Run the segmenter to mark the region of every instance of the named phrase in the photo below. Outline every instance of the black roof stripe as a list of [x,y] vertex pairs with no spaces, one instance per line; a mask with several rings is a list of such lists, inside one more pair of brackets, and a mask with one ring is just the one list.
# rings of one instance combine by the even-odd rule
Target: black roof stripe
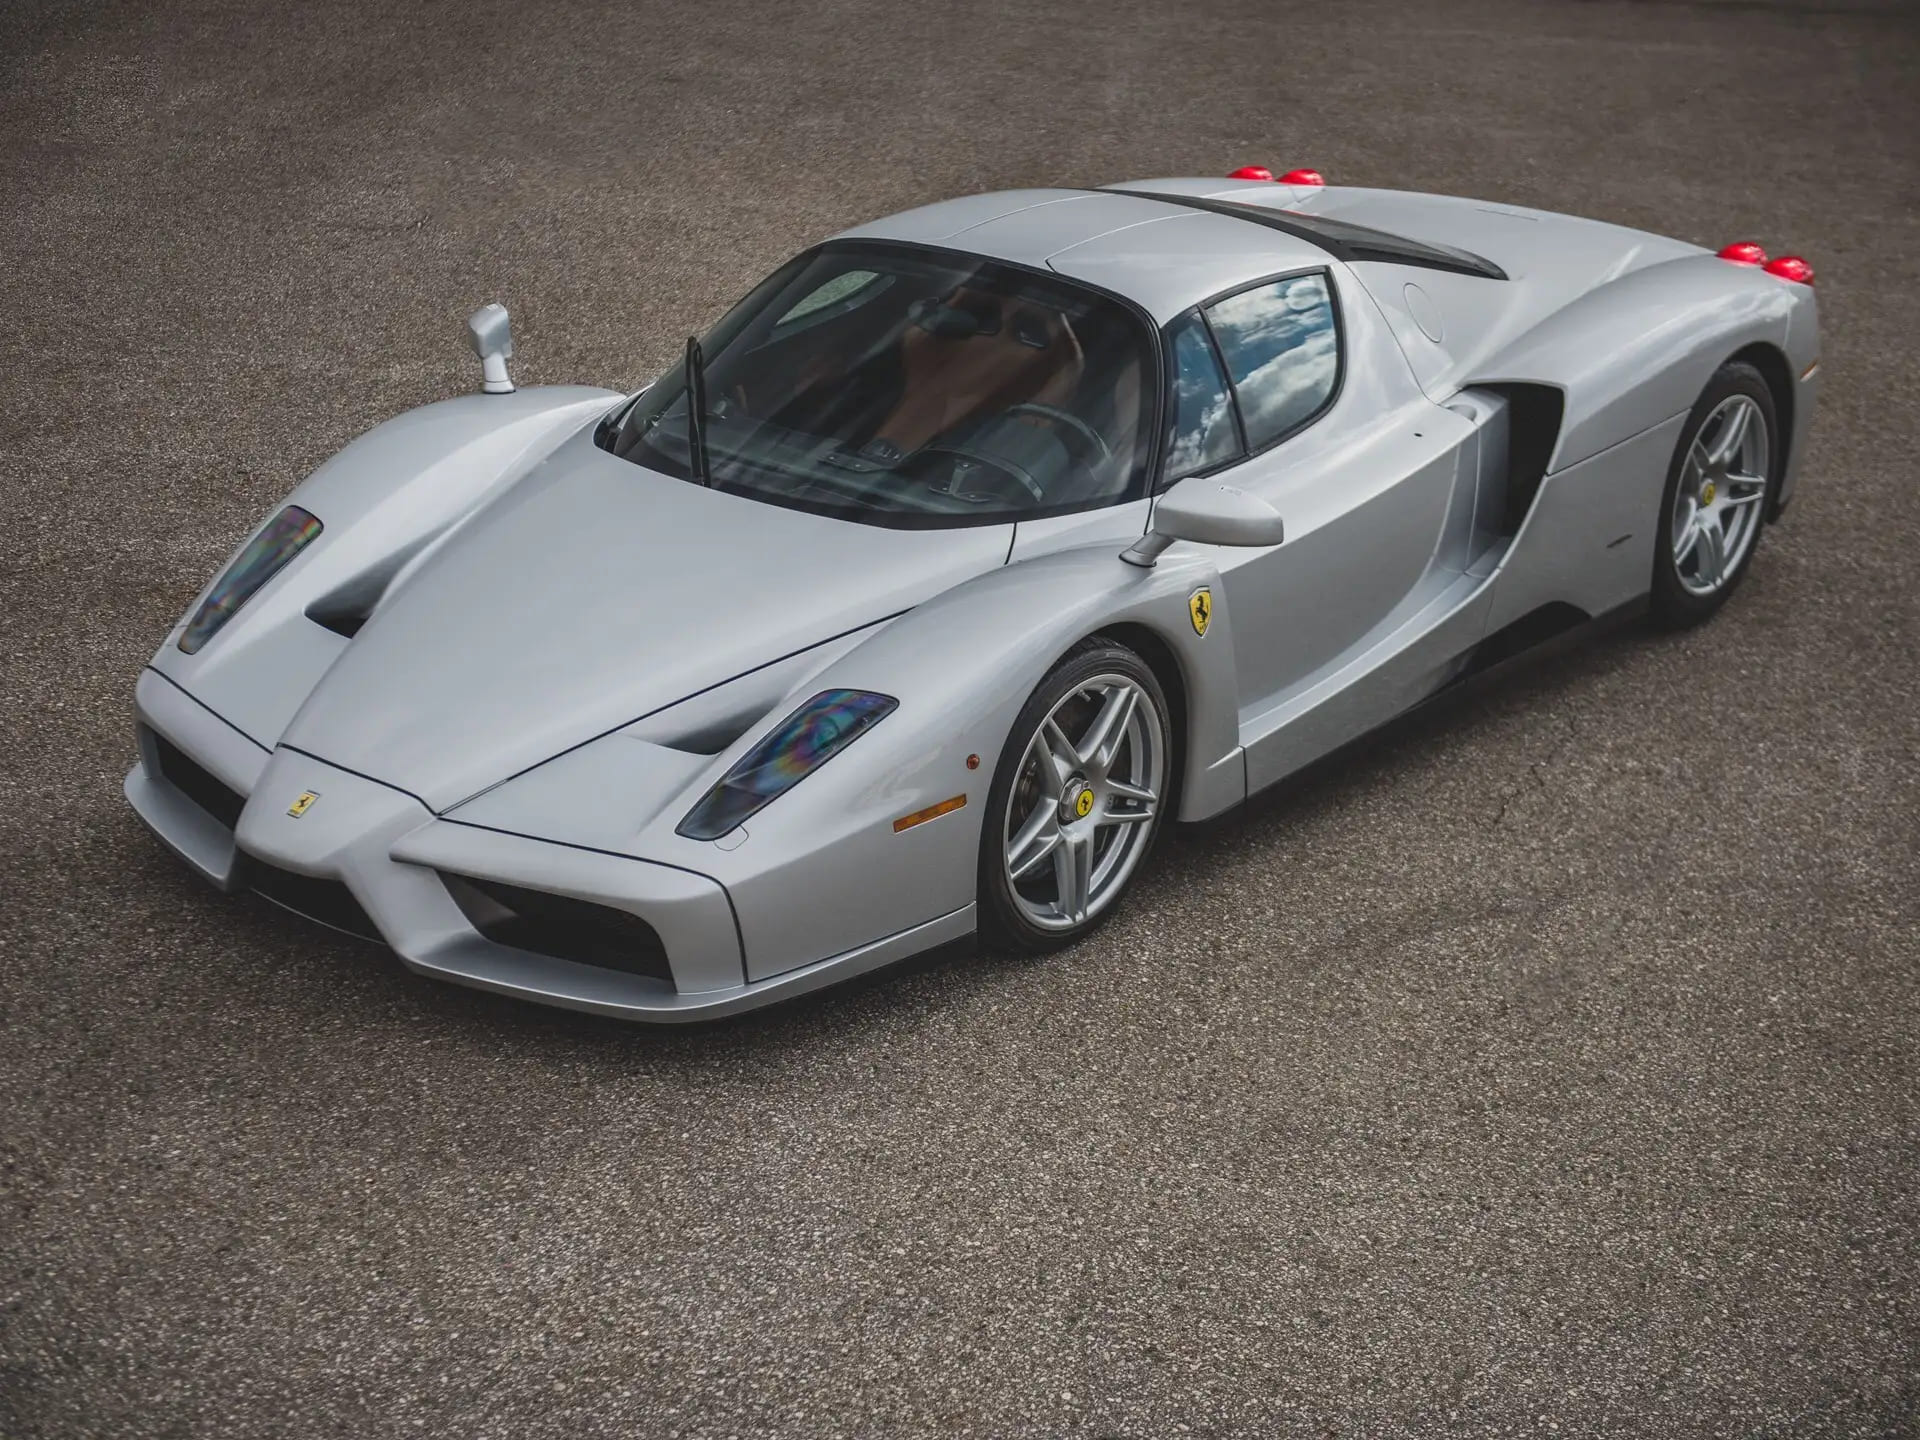
[[1502,281],[1510,278],[1500,266],[1474,253],[1448,246],[1415,240],[1344,220],[1192,195],[1115,188],[1099,192],[1157,201],[1252,222],[1305,241],[1346,262],[1367,261],[1406,265]]

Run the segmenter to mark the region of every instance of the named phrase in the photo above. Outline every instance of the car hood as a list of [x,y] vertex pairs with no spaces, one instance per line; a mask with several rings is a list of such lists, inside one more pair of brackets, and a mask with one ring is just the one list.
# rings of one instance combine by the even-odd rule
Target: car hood
[[439,812],[558,753],[717,684],[891,615],[1005,561],[1009,525],[940,530],[891,529],[826,518],[704,488],[650,471],[599,450],[583,432],[459,528],[386,598],[311,694],[281,739],[289,746],[411,792]]

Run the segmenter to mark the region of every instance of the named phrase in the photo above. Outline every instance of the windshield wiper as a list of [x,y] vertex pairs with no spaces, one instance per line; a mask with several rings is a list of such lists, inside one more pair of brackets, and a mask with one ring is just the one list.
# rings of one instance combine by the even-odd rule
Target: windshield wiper
[[706,437],[706,402],[703,355],[698,338],[691,335],[687,342],[685,360],[685,392],[688,420],[689,461],[692,477],[708,488],[712,488],[712,475]]

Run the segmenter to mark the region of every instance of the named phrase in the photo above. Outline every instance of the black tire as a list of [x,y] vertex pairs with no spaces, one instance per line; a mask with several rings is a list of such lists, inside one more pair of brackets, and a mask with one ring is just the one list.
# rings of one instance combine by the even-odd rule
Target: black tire
[[[1177,790],[1178,748],[1166,697],[1151,668],[1132,649],[1107,639],[1093,638],[1080,642],[1060,660],[1031,695],[1014,722],[998,762],[982,825],[977,894],[980,935],[990,947],[1025,954],[1045,953],[1072,944],[1093,931],[1117,910],[1153,845]],[[1063,929],[1042,928],[1017,902],[1005,861],[1008,808],[1038,730],[1057,705],[1102,676],[1120,676],[1133,682],[1151,703],[1161,739],[1163,781],[1140,847],[1111,896],[1082,922]]]
[[[1651,590],[1651,618],[1660,628],[1681,629],[1701,623],[1718,611],[1740,584],[1758,549],[1767,513],[1776,494],[1785,456],[1773,394],[1759,370],[1739,361],[1722,366],[1710,380],[1689,415],[1678,441],[1663,492],[1657,526]],[[1752,534],[1725,577],[1711,594],[1698,594],[1688,588],[1675,553],[1676,512],[1691,450],[1710,420],[1729,399],[1742,395],[1753,401],[1765,423],[1767,464],[1764,489],[1757,503]]]

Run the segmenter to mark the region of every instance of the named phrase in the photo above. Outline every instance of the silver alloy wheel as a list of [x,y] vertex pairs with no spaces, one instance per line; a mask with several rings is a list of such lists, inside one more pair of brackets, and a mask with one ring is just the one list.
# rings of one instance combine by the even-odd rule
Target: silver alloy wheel
[[1056,703],[1030,738],[1003,815],[1003,861],[1012,896],[1028,920],[1040,928],[1057,931],[1077,927],[1099,913],[1119,895],[1146,848],[1162,792],[1167,744],[1158,710],[1140,684],[1122,674],[1096,674]]
[[1746,394],[1735,394],[1720,403],[1701,425],[1685,460],[1676,492],[1672,520],[1673,556],[1680,585],[1690,594],[1702,597],[1713,595],[1736,573],[1758,534],[1770,462],[1770,442],[1766,422],[1757,402]]

